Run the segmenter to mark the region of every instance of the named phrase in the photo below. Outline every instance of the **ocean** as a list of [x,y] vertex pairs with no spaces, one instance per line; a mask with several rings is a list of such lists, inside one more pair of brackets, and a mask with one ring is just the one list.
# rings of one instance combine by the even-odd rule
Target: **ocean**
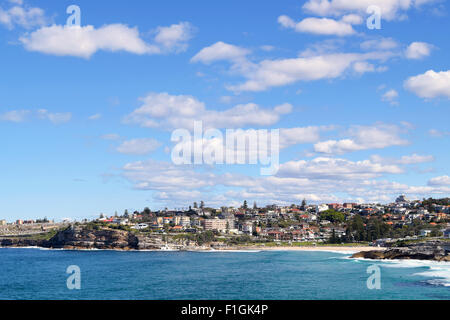
[[[0,250],[0,299],[5,300],[99,300],[207,300],[211,299],[224,300],[330,300],[373,300],[450,299],[450,264],[425,261],[378,261],[358,259],[349,259],[350,254],[334,252],[276,251],[242,252],[144,252],[46,250],[34,248],[9,248]],[[380,289],[368,289],[368,267],[378,266]],[[79,282],[73,280],[74,275],[66,273],[69,266],[75,266],[79,273]],[[70,284],[79,283],[80,289],[70,290],[67,283],[70,276]]]

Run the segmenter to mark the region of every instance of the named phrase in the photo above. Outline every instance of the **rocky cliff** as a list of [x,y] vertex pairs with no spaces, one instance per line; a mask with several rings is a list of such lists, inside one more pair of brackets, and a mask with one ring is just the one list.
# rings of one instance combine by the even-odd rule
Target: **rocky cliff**
[[352,258],[380,259],[382,260],[386,259],[393,260],[407,259],[422,260],[445,261],[450,261],[450,245],[448,242],[438,241],[433,241],[431,242],[427,242],[411,244],[404,247],[391,248],[384,251],[374,251],[360,252],[353,255]]
[[0,247],[33,247],[42,246],[43,242],[43,241],[31,239],[15,237],[13,238],[8,238],[0,239]]
[[49,239],[37,240],[18,237],[6,238],[0,239],[0,246],[5,247],[26,247],[31,246],[47,248],[80,249],[110,249],[129,250],[138,249],[138,238],[131,233],[126,231],[105,228],[93,229],[80,226],[71,226],[61,231]]
[[136,235],[131,232],[103,227],[91,227],[84,225],[71,226],[57,233],[49,239],[41,240],[31,239],[22,237],[0,238],[0,247],[39,247],[57,249],[96,249],[119,250],[197,250],[201,249],[206,250],[208,246],[197,246],[195,242],[178,239],[174,242],[167,242],[163,240],[161,235]]
[[50,248],[79,249],[111,249],[132,250],[138,248],[138,238],[131,233],[126,231],[105,228],[97,229],[90,229],[79,226],[72,226],[58,233],[52,238],[44,243],[43,246]]

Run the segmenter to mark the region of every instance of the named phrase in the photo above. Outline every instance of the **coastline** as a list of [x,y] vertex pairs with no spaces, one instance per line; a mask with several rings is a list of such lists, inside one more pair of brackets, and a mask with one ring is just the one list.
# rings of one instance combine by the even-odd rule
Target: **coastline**
[[253,246],[244,247],[240,246],[223,248],[199,249],[192,248],[180,249],[173,249],[169,250],[165,249],[148,249],[138,250],[110,249],[98,249],[94,248],[90,249],[84,248],[48,248],[36,246],[2,246],[0,249],[6,249],[10,248],[15,249],[28,249],[51,250],[78,251],[106,251],[129,252],[204,252],[251,252],[274,251],[295,251],[318,252],[336,252],[346,254],[351,254],[359,252],[378,251],[385,251],[386,248],[359,246],[284,246],[275,247]]
[[228,249],[220,249],[215,251],[227,251],[231,250],[238,251],[240,250],[245,251],[295,251],[324,252],[335,252],[353,254],[351,253],[374,251],[385,251],[386,248],[375,247],[361,246],[283,246],[275,247],[253,246],[247,247],[236,247]]

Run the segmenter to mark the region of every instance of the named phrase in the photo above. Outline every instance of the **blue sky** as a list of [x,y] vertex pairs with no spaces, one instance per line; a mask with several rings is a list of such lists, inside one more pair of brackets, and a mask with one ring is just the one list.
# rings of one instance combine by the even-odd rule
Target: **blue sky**
[[[401,193],[413,198],[450,196],[449,160],[450,70],[448,57],[450,42],[445,31],[450,29],[448,3],[436,0],[351,0],[265,1],[150,1],[47,1],[3,0],[0,4],[0,131],[3,137],[0,178],[0,218],[8,219],[50,217],[57,219],[95,217],[101,212],[112,215],[114,211],[186,207],[203,199],[209,206],[240,205],[244,199],[262,205],[300,203],[304,198],[311,202],[390,202]],[[217,129],[280,129],[280,169],[275,176],[262,176],[256,165],[176,166],[171,159],[173,130],[190,127],[197,120]],[[381,29],[368,30],[366,9],[372,4],[381,9]],[[81,8],[81,26],[66,27],[66,8],[73,3]]]

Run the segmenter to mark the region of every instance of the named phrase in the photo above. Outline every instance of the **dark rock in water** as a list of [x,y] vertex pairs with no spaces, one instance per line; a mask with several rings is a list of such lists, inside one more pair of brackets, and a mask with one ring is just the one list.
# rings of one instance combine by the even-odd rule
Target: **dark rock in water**
[[391,248],[384,251],[374,251],[360,252],[353,255],[352,258],[381,259],[381,260],[386,259],[394,260],[399,259],[430,260],[437,261],[450,261],[450,243],[442,241],[428,241],[430,242],[417,243],[405,246],[406,247]]
[[37,247],[42,245],[42,241],[30,239],[22,238],[16,237],[18,238],[12,238],[0,239],[0,247]]

